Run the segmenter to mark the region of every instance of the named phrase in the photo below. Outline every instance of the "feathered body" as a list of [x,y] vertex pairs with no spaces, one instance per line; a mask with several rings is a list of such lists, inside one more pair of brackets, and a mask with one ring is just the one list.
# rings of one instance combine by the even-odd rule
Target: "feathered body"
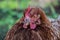
[[[24,11],[24,16],[10,29],[10,31],[8,31],[7,36],[6,34],[5,40],[60,40],[60,32],[57,33],[59,33],[58,36],[55,34],[54,30],[55,30],[50,22],[47,18],[44,12],[39,8],[30,8],[32,9],[28,8]],[[27,18],[27,22],[26,20]],[[30,11],[29,12],[29,10],[30,10]],[[37,21],[37,22],[36,23],[36,21]],[[60,31],[60,30],[59,29],[59,31]]]

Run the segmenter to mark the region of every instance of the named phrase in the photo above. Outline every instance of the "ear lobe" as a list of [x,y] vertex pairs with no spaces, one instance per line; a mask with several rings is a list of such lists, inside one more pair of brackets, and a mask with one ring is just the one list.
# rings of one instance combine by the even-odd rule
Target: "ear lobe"
[[40,18],[41,17],[38,13],[38,18]]

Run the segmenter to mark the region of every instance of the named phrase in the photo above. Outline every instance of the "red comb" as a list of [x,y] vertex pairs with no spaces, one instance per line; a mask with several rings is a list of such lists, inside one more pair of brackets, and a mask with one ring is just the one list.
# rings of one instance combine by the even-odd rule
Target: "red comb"
[[29,6],[27,10],[27,11],[25,15],[25,16],[28,15],[29,11],[30,13],[31,8]]

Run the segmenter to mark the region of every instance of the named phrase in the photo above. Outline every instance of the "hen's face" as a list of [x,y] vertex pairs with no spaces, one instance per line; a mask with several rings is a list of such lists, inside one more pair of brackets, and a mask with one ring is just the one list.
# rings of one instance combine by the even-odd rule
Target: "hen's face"
[[38,10],[34,8],[33,8],[30,10],[31,11],[26,14],[25,15],[24,22],[24,26],[23,27],[27,28],[27,27],[29,24],[31,29],[35,29],[37,25],[37,24],[41,24],[40,19],[40,15],[38,14]]

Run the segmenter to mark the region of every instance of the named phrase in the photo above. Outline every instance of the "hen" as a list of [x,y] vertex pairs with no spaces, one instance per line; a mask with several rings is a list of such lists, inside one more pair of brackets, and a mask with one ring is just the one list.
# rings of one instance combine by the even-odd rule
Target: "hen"
[[50,22],[47,18],[47,17],[43,11],[39,8],[29,8],[31,7],[27,8],[24,12],[24,16],[11,28],[9,32],[8,30],[7,36],[6,34],[5,40],[60,40],[60,36],[60,32],[58,32],[59,34],[57,36],[54,31],[55,30]]

